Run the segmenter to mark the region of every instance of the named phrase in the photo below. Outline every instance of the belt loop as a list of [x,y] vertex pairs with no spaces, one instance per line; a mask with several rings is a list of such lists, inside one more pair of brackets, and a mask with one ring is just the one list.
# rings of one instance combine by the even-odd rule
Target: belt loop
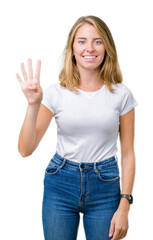
[[94,170],[96,174],[98,171],[96,165],[98,163],[94,162]]
[[63,168],[64,164],[65,166],[66,159],[65,157],[62,163],[59,168]]

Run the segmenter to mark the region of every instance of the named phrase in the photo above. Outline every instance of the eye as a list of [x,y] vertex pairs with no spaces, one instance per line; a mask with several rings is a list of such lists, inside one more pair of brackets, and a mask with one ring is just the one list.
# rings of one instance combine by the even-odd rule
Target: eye
[[82,40],[78,42],[81,44],[84,44],[86,42]]
[[96,46],[97,45],[99,45],[103,42],[99,41],[95,41]]

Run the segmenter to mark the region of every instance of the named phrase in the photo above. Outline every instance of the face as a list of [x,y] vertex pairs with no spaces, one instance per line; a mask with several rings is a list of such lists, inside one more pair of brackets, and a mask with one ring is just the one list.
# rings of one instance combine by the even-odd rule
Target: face
[[84,23],[77,31],[75,37],[73,45],[73,55],[75,56],[76,62],[79,71],[80,70],[84,69],[93,70],[98,69],[104,58],[105,53],[105,49],[104,44],[101,37],[95,27],[95,26],[92,25],[88,23]]

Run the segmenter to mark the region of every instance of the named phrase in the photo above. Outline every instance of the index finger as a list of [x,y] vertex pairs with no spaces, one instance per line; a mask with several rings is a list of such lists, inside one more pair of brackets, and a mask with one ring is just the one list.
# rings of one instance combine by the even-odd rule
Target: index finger
[[35,79],[37,79],[40,83],[40,73],[41,65],[41,61],[39,60],[38,59],[36,68]]

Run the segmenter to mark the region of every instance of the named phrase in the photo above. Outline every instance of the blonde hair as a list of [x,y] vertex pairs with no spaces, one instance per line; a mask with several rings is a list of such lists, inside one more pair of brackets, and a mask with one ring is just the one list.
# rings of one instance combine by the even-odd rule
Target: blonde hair
[[99,18],[95,16],[83,16],[78,19],[73,26],[70,31],[68,37],[66,46],[64,52],[64,64],[63,68],[60,73],[59,76],[60,85],[67,88],[71,91],[79,92],[76,88],[80,87],[79,86],[79,82],[80,76],[79,72],[77,68],[75,59],[73,57],[73,43],[75,38],[76,32],[78,29],[80,27],[85,23],[93,24],[102,38],[104,43],[105,49],[105,55],[103,61],[100,66],[99,76],[100,78],[112,93],[115,90],[111,87],[111,83],[115,84],[120,83],[122,83],[122,75],[119,66],[116,49],[115,44],[110,31],[104,21]]

